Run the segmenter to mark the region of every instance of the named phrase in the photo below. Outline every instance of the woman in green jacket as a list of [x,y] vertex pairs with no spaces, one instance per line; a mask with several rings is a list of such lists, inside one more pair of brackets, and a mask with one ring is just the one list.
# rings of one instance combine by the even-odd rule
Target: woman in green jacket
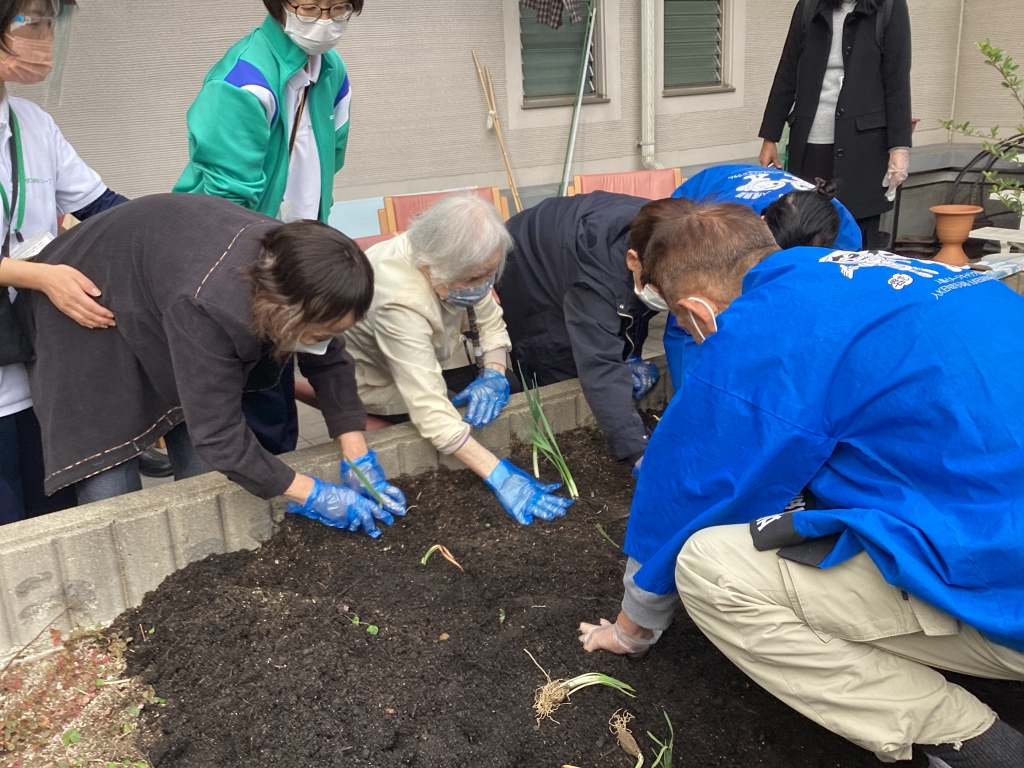
[[[343,165],[349,130],[350,85],[343,61],[335,49],[352,15],[362,11],[363,0],[340,2],[333,0],[262,0],[270,13],[262,25],[230,48],[222,60],[210,71],[188,114],[190,161],[174,188],[174,192],[202,193],[225,198],[252,210],[283,220],[316,219],[326,223],[333,201],[333,177]],[[289,364],[275,388],[243,395],[243,408],[250,426],[266,449],[276,454],[294,450],[298,435],[298,422],[294,398],[294,371]]]

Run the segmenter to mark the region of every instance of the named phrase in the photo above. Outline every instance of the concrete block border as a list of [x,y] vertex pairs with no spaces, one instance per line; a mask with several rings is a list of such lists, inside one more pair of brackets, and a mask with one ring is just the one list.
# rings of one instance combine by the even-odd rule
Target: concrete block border
[[[218,473],[207,475],[0,527],[0,659],[18,651],[50,624],[67,633],[72,627],[107,624],[128,608],[136,606],[171,573],[211,554],[254,549],[270,538],[285,513],[284,502],[258,500]],[[462,468],[461,462],[439,454],[409,423],[366,434],[388,476],[421,474],[441,467]],[[555,433],[596,424],[577,379],[542,388],[542,403]],[[474,435],[500,457],[508,456],[512,437],[526,439],[522,416],[528,412],[524,395],[514,395],[498,419]],[[335,481],[340,453],[333,443],[294,452],[282,458],[297,471]],[[643,408],[658,408],[668,402],[670,387],[663,357],[654,359],[663,373],[658,383],[640,404]]]

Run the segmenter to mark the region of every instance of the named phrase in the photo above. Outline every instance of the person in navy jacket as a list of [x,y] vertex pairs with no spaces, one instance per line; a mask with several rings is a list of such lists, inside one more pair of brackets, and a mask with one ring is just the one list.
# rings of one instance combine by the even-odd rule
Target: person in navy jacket
[[551,198],[511,218],[506,226],[514,241],[503,275],[496,286],[512,345],[512,358],[525,377],[524,386],[535,380],[542,386],[578,377],[592,413],[607,437],[612,458],[633,465],[640,461],[647,444],[647,430],[635,405],[657,381],[660,373],[654,364],[641,358],[649,322],[657,312],[666,310],[658,298],[637,281],[646,244],[658,224],[690,208],[689,201],[669,198],[657,201],[600,191],[571,197]]
[[[882,252],[800,247],[779,252],[769,228],[748,207],[712,203],[658,229],[646,250],[644,276],[703,347],[684,380],[685,399],[674,398],[650,440],[634,498],[624,548],[628,556],[622,611],[614,624],[580,626],[585,649],[642,654],[670,624],[677,591],[691,617],[720,650],[761,686],[806,716],[889,762],[911,758],[913,744],[922,745],[934,768],[1019,767],[1024,763],[1024,737],[964,689],[946,681],[937,668],[990,678],[1024,680],[1024,337],[1024,299],[987,274]],[[805,504],[785,507],[804,488]]]

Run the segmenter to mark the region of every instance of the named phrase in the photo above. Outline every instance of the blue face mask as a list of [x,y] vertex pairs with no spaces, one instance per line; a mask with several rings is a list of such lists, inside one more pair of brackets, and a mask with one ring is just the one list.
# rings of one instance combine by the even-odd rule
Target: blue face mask
[[442,300],[450,305],[460,307],[466,308],[474,306],[482,301],[490,291],[494,283],[493,275],[486,283],[476,286],[458,289],[447,287],[447,294]]

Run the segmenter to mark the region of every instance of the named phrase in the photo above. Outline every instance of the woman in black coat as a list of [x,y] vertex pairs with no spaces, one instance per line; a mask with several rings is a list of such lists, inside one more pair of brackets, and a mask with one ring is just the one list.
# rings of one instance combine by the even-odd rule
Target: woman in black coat
[[[43,438],[47,493],[76,483],[80,503],[95,501],[139,488],[137,456],[164,435],[177,479],[215,469],[262,499],[282,495],[294,502],[290,509],[332,525],[379,534],[372,519],[390,520],[389,512],[404,514],[402,494],[389,484],[362,436],[367,416],[356,390],[354,363],[341,334],[366,314],[373,297],[373,272],[368,260],[351,239],[326,225],[306,220],[284,224],[219,198],[197,195],[156,195],[125,203],[76,227],[43,250],[37,262],[71,265],[92,279],[117,325],[101,329],[84,328],[58,310],[44,295],[29,291],[19,296],[19,308],[28,323],[37,358],[27,367]],[[242,413],[242,392],[271,388],[296,351],[299,365],[316,391],[330,433],[386,500],[382,511],[346,463],[341,466],[340,486],[298,474],[261,446]]]
[[[906,0],[800,0],[796,6],[759,133],[764,142],[760,155],[761,165],[781,167],[776,146],[788,119],[791,127],[789,147],[789,171],[811,182],[819,177],[839,183],[838,199],[849,209],[862,229],[865,248],[878,248],[878,225],[881,214],[891,209],[896,189],[907,177],[911,139],[911,97],[910,92],[911,40],[909,14]],[[833,24],[841,24],[841,36],[833,36]]]

